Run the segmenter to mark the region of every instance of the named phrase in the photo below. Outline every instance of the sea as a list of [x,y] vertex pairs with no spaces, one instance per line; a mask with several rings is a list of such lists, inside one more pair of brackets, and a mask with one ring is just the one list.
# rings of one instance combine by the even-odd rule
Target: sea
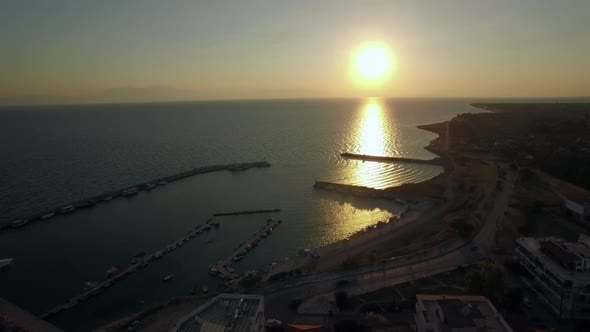
[[[298,249],[324,246],[345,238],[366,227],[399,214],[405,206],[390,201],[359,198],[313,189],[316,180],[383,188],[427,180],[443,172],[439,166],[347,160],[339,156],[343,152],[428,159],[437,157],[423,148],[438,136],[415,126],[448,120],[459,114],[481,112],[469,104],[480,100],[456,99],[369,99],[354,99],[211,101],[164,103],[11,107],[0,107],[0,222],[7,222],[83,198],[200,166],[268,160],[272,167],[235,172],[227,171],[196,175],[129,198],[121,198],[67,215],[62,215],[18,229],[0,233],[0,258],[13,257],[15,262],[9,271],[0,273],[0,296],[35,314],[40,314],[81,292],[85,282],[104,279],[106,270],[115,265],[127,265],[137,253],[156,251],[216,213],[252,209],[281,209],[281,213],[220,217],[221,227],[199,237],[71,310],[57,315],[49,321],[66,331],[85,331],[175,296],[186,295],[204,285],[214,288],[222,281],[207,274],[209,266],[223,258],[271,217],[283,219],[283,223],[234,267],[238,273],[258,269],[270,263],[293,258]],[[176,278],[164,284],[162,278],[172,273]]]

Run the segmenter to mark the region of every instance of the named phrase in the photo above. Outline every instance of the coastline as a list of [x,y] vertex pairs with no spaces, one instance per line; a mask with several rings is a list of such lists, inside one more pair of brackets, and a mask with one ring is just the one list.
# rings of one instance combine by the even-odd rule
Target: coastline
[[[442,161],[443,171],[434,177],[417,183],[409,183],[398,186],[379,189],[361,186],[355,186],[322,182],[316,182],[313,187],[338,192],[348,195],[391,200],[406,206],[404,212],[354,233],[349,237],[315,249],[320,258],[314,260],[310,258],[296,264],[291,260],[283,264],[278,264],[264,275],[266,279],[275,274],[297,269],[307,270],[310,264],[315,272],[331,270],[350,265],[369,263],[373,260],[386,258],[378,256],[377,252],[380,251],[389,258],[407,254],[427,248],[442,237],[433,235],[433,233],[441,233],[442,229],[437,229],[436,217],[442,215],[445,209],[445,183],[454,166],[449,161],[445,150],[446,140],[445,135],[446,129],[451,120],[442,122],[417,126],[417,128],[439,134],[436,138],[432,140],[424,148],[433,153]],[[422,236],[429,233],[429,237]]]

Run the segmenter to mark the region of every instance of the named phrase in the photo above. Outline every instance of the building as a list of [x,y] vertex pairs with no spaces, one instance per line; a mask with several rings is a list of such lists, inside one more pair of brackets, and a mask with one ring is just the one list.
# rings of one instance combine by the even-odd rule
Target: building
[[563,239],[554,237],[534,238],[518,238],[516,245],[516,254],[522,266],[528,273],[528,280],[532,286],[541,296],[559,318],[585,320],[590,319],[590,237],[586,235],[580,235],[578,242],[567,242]]
[[263,297],[258,295],[230,294],[220,294],[187,315],[180,319],[172,330],[174,332],[222,332],[226,331],[245,332],[263,332],[265,328],[264,307]]
[[444,295],[416,295],[416,306],[415,323],[417,332],[471,332],[484,331],[511,332],[512,330],[490,301],[485,296],[466,296]]
[[567,214],[577,221],[580,222],[590,222],[590,197],[583,198],[566,198],[564,201],[564,205],[566,209]]
[[56,332],[64,332],[60,329],[59,329],[47,322],[38,318],[31,313],[24,310],[12,303],[0,298],[0,331],[21,331]]

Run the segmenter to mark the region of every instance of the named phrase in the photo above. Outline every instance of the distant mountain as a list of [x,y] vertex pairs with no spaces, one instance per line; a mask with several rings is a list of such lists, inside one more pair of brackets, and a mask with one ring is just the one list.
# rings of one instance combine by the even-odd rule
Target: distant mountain
[[200,95],[196,92],[191,90],[179,89],[167,86],[159,86],[139,87],[128,86],[108,89],[96,94],[79,96],[59,96],[37,95],[26,95],[6,97],[0,97],[0,105],[38,105],[61,104],[77,104],[100,103],[124,103],[147,102],[174,101],[183,101],[200,99]]

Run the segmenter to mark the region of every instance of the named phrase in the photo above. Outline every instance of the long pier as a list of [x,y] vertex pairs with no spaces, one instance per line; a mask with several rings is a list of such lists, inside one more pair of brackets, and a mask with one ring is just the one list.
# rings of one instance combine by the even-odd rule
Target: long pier
[[257,245],[259,241],[265,238],[271,234],[274,228],[281,224],[283,220],[277,219],[269,219],[265,225],[257,231],[249,238],[234,249],[232,253],[224,259],[217,262],[209,271],[209,273],[217,275],[224,279],[229,280],[237,279],[236,278],[233,273],[228,270],[232,264],[242,259],[246,253]]
[[275,208],[277,209],[266,209],[248,210],[231,212],[217,213],[213,214],[213,216],[221,216],[240,215],[251,214],[272,213],[281,212],[281,209]]
[[386,162],[410,163],[419,164],[437,165],[442,166],[443,162],[441,158],[438,157],[430,160],[417,159],[411,158],[396,157],[384,156],[379,156],[360,154],[356,154],[345,152],[340,154],[341,156],[348,159],[352,159],[369,161]]
[[269,167],[272,165],[264,160],[257,162],[242,163],[213,165],[198,167],[169,176],[162,177],[100,194],[69,203],[56,208],[50,209],[10,222],[0,224],[0,231],[16,228],[20,228],[29,225],[33,222],[46,220],[54,217],[60,214],[70,214],[81,208],[91,208],[98,204],[105,203],[113,199],[123,197],[131,197],[137,194],[141,191],[150,191],[160,186],[166,185],[168,183],[190,177],[199,174],[226,170],[233,171],[239,171],[246,170],[250,168],[262,168]]
[[143,257],[134,259],[132,264],[111,274],[108,278],[101,281],[92,287],[73,297],[66,302],[53,308],[38,317],[46,319],[58,313],[72,308],[93,296],[108,288],[128,275],[133,273],[140,269],[144,268],[150,263],[161,258],[165,255],[180,247],[184,243],[209,230],[213,227],[219,226],[218,222],[209,219],[203,224],[198,225],[194,228],[178,239],[168,244],[163,248]]

